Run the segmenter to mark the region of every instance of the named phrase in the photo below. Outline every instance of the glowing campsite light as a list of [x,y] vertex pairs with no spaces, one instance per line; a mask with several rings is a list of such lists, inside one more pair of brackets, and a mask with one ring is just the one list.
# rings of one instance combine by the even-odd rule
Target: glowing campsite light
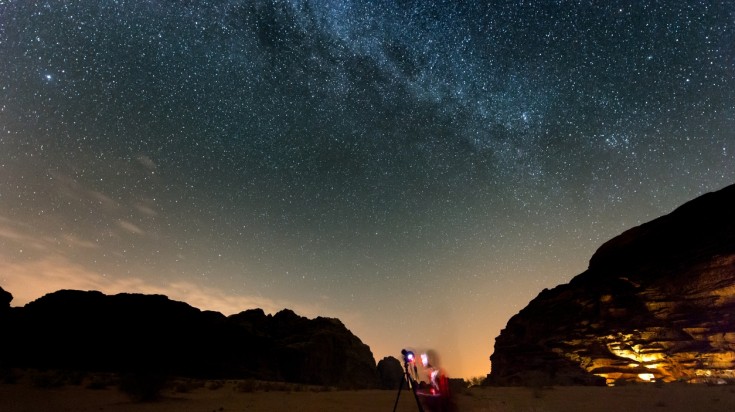
[[648,373],[640,373],[639,375],[638,373],[638,378],[643,381],[648,382],[653,382],[655,377],[654,374]]

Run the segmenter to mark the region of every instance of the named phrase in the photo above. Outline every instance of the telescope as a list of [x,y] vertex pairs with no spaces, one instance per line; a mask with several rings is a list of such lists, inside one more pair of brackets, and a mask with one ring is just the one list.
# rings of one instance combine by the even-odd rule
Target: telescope
[[[400,398],[404,383],[407,383],[408,387],[412,392],[416,401],[419,412],[425,412],[417,395],[417,388],[418,384],[414,378],[417,374],[417,368],[415,364],[415,353],[406,349],[402,349],[401,354],[403,355],[404,367],[404,379],[401,380],[394,406],[393,412],[395,412]],[[409,365],[412,365],[413,375],[409,372]]]

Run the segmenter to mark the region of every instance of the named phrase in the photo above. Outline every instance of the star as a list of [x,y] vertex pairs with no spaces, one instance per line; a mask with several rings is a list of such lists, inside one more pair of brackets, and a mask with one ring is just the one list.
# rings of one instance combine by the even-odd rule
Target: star
[[[53,8],[50,2],[4,1],[0,53],[0,283],[20,301],[34,299],[52,286],[151,291],[210,305],[201,309],[243,310],[252,305],[348,319],[380,358],[405,344],[405,321],[437,317],[456,328],[457,339],[443,333],[437,345],[455,355],[457,375],[486,373],[492,341],[507,320],[543,288],[552,288],[583,271],[596,247],[621,231],[669,212],[686,201],[735,181],[735,78],[732,73],[735,2],[717,2],[703,8],[697,0],[632,2],[623,9],[609,2],[581,7],[574,2],[396,1],[305,2],[301,1],[154,2],[77,0]],[[417,322],[415,336],[433,337],[429,326]]]

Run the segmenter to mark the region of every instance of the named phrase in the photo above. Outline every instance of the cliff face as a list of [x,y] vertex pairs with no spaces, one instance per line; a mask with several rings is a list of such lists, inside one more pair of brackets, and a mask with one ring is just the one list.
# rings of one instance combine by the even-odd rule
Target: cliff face
[[[121,294],[109,296],[98,292],[64,290],[49,294],[21,308],[7,308],[0,316],[4,337],[0,343],[0,365],[7,366],[124,372],[147,371],[188,376],[230,378],[252,378],[344,387],[370,388],[378,386],[377,369],[370,348],[354,335],[337,319],[324,318],[306,319],[287,309],[271,316],[258,309],[226,317],[220,313],[203,311],[160,295]],[[3,294],[0,289],[0,301],[6,300]]]
[[525,308],[510,319],[506,327],[496,339],[489,382],[496,384],[527,384],[536,379],[563,384],[611,384],[618,380],[647,380],[705,382],[729,381],[735,379],[735,185],[707,194],[682,206],[670,214],[629,230],[602,245],[591,259],[588,270],[574,278],[570,283],[542,292]]

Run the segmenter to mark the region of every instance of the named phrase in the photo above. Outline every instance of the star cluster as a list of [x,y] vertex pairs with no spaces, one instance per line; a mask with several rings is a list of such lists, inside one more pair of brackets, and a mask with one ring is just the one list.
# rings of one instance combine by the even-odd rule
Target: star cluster
[[678,1],[530,1],[458,2],[454,1],[242,0],[201,1],[83,0],[73,2],[0,0],[0,247],[0,282],[21,304],[57,286],[164,293],[202,307],[234,312],[258,305],[270,311],[290,307],[303,314],[341,317],[381,358],[409,345],[426,345],[448,352],[448,368],[466,376],[487,373],[492,341],[506,321],[540,291],[580,274],[596,247],[621,231],[666,213],[683,202],[735,181],[735,7],[728,2]]

